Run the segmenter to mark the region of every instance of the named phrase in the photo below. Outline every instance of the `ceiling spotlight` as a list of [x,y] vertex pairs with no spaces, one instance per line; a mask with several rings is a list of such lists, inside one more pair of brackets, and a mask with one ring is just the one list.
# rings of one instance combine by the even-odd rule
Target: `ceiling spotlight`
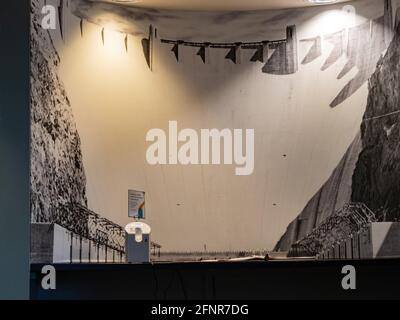
[[326,4],[331,4],[336,2],[339,0],[305,0],[313,4],[317,4],[321,5]]

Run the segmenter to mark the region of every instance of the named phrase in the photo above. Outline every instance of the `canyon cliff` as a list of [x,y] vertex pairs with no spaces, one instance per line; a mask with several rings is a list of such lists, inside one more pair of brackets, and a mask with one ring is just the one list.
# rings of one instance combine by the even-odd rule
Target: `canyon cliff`
[[76,128],[71,105],[63,85],[58,75],[60,60],[49,33],[41,27],[41,0],[32,0],[31,5],[31,46],[30,50],[31,60],[31,218],[32,222],[52,222],[53,213],[60,207],[68,203],[77,203],[87,205],[86,190],[86,179],[82,161],[81,146],[80,138]]
[[298,217],[290,223],[285,233],[276,245],[275,250],[280,251],[288,251],[293,243],[303,238],[330,216],[349,202],[357,202],[366,204],[376,215],[379,221],[400,221],[400,215],[400,137],[400,107],[400,22],[398,10],[396,17],[394,37],[384,56],[380,59],[373,74],[369,80],[369,92],[367,105],[359,133],[328,180],[308,203]]

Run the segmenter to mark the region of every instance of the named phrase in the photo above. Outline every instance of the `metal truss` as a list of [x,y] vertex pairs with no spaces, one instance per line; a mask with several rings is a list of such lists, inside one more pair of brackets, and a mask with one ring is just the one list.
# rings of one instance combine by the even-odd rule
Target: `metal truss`
[[290,255],[295,256],[303,255],[306,256],[314,256],[337,243],[349,238],[352,234],[363,231],[373,222],[377,221],[375,214],[363,203],[349,203],[328,218],[305,237],[294,244],[292,247]]
[[80,204],[76,203],[71,203],[55,209],[52,213],[52,222],[57,224],[77,235],[88,239],[97,244],[106,246],[121,253],[125,253],[125,232],[122,227],[92,211]]
[[[87,239],[99,245],[102,245],[112,249],[122,254],[125,254],[125,231],[123,227],[103,217],[80,204],[76,203],[70,203],[63,206],[53,209],[51,214],[52,218],[51,222],[59,225],[76,235]],[[161,245],[151,241],[151,247],[154,253],[158,252],[159,253],[161,249]]]

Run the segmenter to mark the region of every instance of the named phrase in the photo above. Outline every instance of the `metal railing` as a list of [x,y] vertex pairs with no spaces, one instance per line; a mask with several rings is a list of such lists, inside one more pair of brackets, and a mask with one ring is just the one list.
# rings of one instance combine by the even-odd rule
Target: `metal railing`
[[[121,255],[121,258],[125,253],[125,231],[123,227],[108,219],[102,217],[98,214],[90,210],[84,206],[78,203],[70,203],[61,207],[53,208],[51,211],[51,222],[57,224],[71,232],[71,236],[73,236],[87,239],[95,244],[115,251]],[[161,245],[151,241],[151,248],[154,255],[160,255]]]
[[321,252],[333,246],[337,243],[349,238],[353,234],[364,231],[371,223],[377,221],[375,214],[363,203],[349,203],[345,205],[333,215],[329,217],[304,238],[293,244],[289,254],[291,256],[316,256]]
[[83,237],[97,244],[103,245],[122,253],[125,253],[125,232],[122,227],[92,211],[80,204],[75,203],[72,203],[56,208],[52,210],[52,222],[57,224],[78,236]]

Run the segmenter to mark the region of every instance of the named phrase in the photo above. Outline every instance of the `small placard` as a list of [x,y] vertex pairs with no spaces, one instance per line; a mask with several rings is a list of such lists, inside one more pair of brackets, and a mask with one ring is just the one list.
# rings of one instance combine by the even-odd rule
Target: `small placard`
[[128,215],[130,218],[141,219],[145,219],[145,192],[132,190],[128,190]]

